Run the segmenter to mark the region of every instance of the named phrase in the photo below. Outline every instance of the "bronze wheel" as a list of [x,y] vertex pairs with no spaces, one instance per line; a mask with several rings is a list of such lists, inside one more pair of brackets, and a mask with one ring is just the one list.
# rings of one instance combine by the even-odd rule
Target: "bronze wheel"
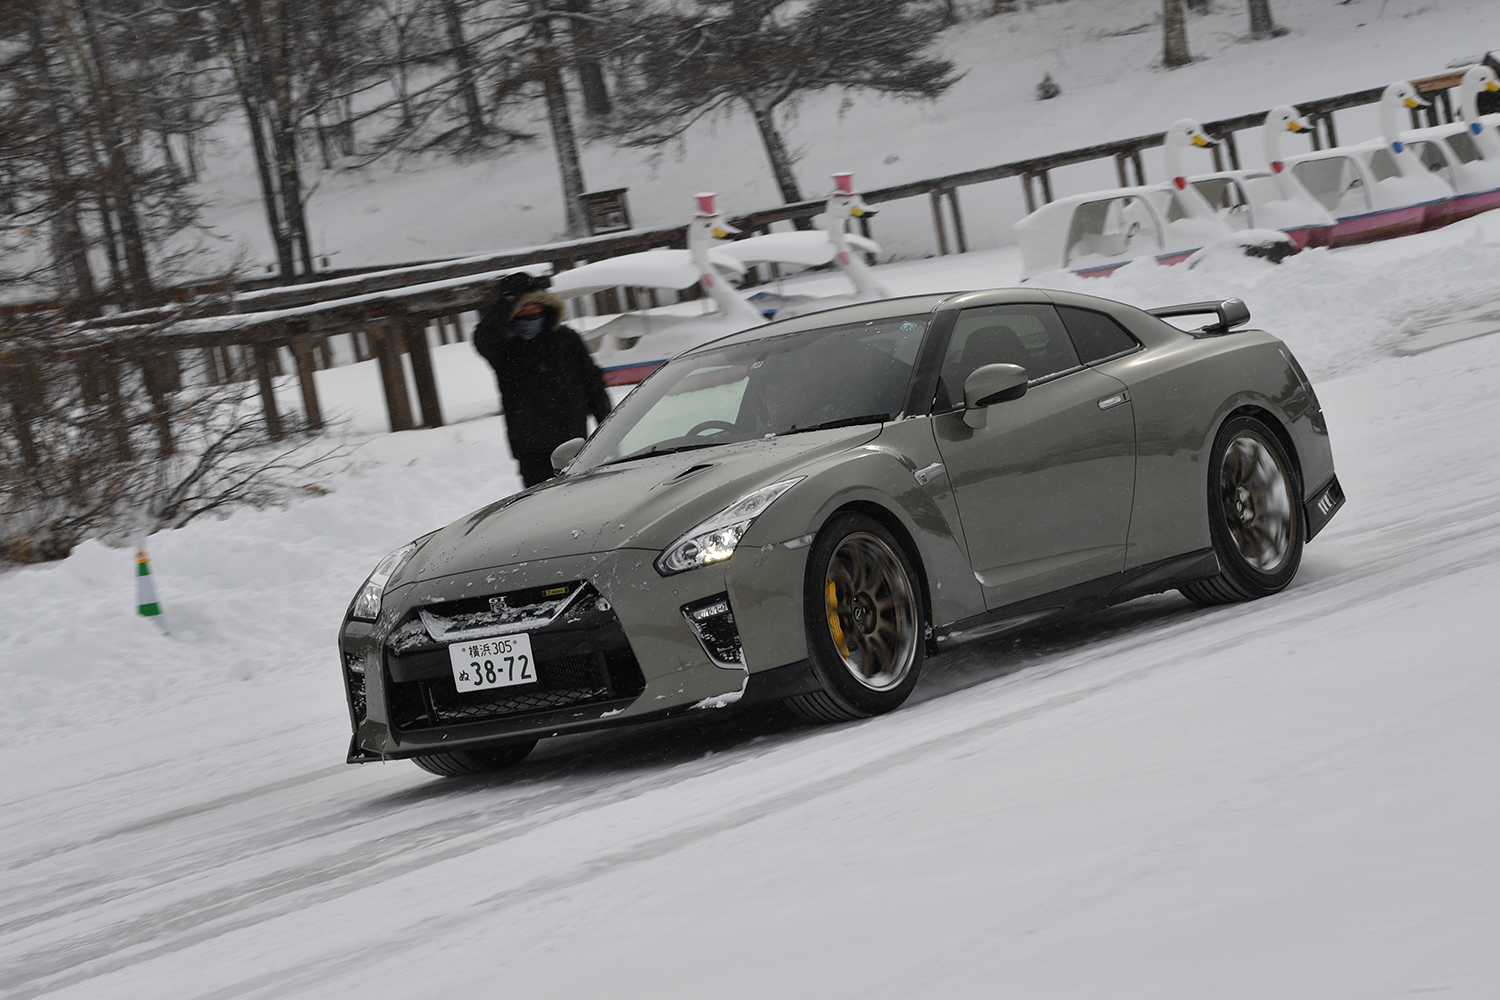
[[845,513],[833,517],[810,548],[805,595],[806,627],[810,662],[823,690],[787,699],[791,707],[806,719],[822,722],[841,721],[883,713],[901,705],[917,682],[924,654],[922,584],[902,546],[884,526],[863,514]]
[[901,684],[912,669],[918,638],[918,619],[910,581],[898,556],[882,538],[864,531],[847,534],[836,548],[826,570],[824,590],[826,614],[830,636],[844,666],[855,681],[875,692],[888,690]]

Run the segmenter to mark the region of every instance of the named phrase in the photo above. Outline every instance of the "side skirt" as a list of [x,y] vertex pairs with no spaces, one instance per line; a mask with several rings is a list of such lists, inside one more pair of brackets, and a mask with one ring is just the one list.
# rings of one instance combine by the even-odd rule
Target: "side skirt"
[[1017,630],[1046,620],[1092,611],[1151,594],[1172,590],[1188,583],[1217,576],[1221,567],[1212,549],[1205,549],[1160,561],[1016,603],[986,613],[934,628],[934,638],[939,651],[945,651],[964,643]]

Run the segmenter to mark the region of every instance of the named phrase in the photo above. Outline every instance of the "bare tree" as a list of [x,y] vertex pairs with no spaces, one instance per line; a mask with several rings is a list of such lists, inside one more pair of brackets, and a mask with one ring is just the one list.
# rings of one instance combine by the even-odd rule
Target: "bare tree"
[[1274,23],[1269,0],[1247,0],[1252,39],[1261,40],[1286,34],[1288,29],[1279,27]]
[[1176,67],[1188,64],[1192,61],[1188,46],[1183,0],[1163,0],[1164,54],[1164,63],[1169,67]]
[[632,146],[657,145],[680,136],[697,121],[721,109],[740,107],[749,111],[757,127],[781,195],[788,203],[803,200],[777,114],[781,107],[796,97],[827,89],[876,91],[911,99],[935,99],[956,82],[952,62],[924,55],[942,27],[925,5],[906,0],[726,0],[693,0],[690,10],[643,14],[620,26],[627,88],[616,93],[625,109],[617,113],[617,132]]
[[308,439],[273,445],[260,412],[254,383],[196,384],[184,374],[177,351],[160,345],[187,312],[124,340],[102,339],[70,324],[56,311],[36,309],[6,317],[0,358],[0,508],[0,561],[29,562],[64,557],[79,540],[93,536],[117,543],[238,507],[264,507],[284,502],[316,478],[319,464],[342,452],[338,446],[318,448]]

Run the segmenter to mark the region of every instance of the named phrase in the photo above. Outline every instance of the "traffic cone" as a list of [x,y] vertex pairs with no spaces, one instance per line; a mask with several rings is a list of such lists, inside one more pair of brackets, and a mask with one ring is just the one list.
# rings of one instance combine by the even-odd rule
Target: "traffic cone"
[[165,635],[169,635],[161,609],[150,567],[150,559],[145,549],[141,548],[137,553],[137,567],[136,582],[138,614],[147,618]]

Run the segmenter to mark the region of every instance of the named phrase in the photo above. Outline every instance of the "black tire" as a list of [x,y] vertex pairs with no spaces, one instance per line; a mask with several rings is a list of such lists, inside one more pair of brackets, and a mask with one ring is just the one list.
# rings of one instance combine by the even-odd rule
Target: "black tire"
[[1181,593],[1197,604],[1208,606],[1252,600],[1278,593],[1290,584],[1299,569],[1305,536],[1300,472],[1275,433],[1261,421],[1248,415],[1228,419],[1215,437],[1209,471],[1208,512],[1212,544],[1221,566],[1219,575],[1181,587]]
[[489,773],[503,770],[520,762],[535,748],[537,740],[515,743],[493,748],[453,751],[412,758],[413,762],[420,768],[430,773],[445,777],[458,777]]
[[906,700],[918,681],[925,651],[920,581],[904,549],[886,528],[868,516],[848,511],[829,520],[810,549],[804,587],[804,617],[810,662],[823,690],[787,698],[787,704],[800,718],[819,723],[850,721],[892,711]]

